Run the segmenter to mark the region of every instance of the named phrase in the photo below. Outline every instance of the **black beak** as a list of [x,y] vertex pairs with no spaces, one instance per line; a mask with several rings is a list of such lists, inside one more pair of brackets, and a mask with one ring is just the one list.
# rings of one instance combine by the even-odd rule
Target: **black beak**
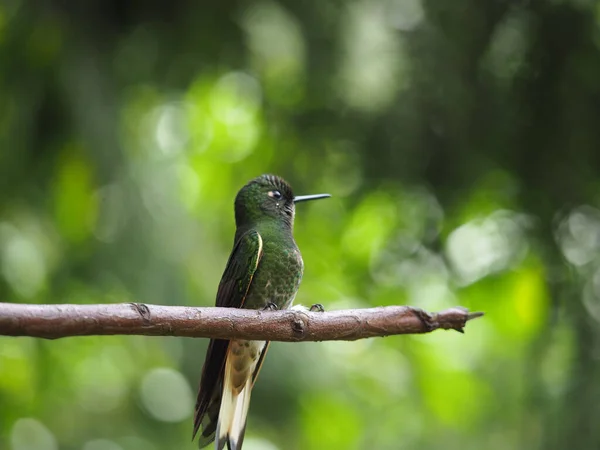
[[294,199],[294,203],[296,203],[306,201],[315,200],[319,199],[328,198],[332,196],[329,194],[314,194],[316,195],[312,195],[296,196]]

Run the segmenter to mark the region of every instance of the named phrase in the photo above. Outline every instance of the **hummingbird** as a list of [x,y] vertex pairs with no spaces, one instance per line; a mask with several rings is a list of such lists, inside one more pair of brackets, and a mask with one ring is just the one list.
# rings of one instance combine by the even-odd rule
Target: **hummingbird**
[[[236,230],[233,248],[217,290],[216,307],[226,307],[265,310],[288,309],[292,304],[303,276],[303,260],[293,236],[293,228],[296,203],[330,197],[326,194],[295,196],[289,184],[280,177],[273,175],[262,175],[250,181],[238,192],[234,203]],[[214,440],[216,449],[241,450],[244,437],[251,392],[269,347],[269,341],[260,341],[211,339],[206,352],[195,410],[193,439],[200,430],[199,449],[207,446]],[[311,310],[323,310],[321,305],[312,305]]]

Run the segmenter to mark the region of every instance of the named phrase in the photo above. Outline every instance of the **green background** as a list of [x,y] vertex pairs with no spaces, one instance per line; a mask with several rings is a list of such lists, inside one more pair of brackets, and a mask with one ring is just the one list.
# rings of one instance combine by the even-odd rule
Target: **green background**
[[[600,5],[588,0],[531,0],[221,1],[217,2],[88,0],[83,2],[5,0],[0,3],[0,301],[30,303],[111,303],[136,301],[169,305],[211,306],[234,236],[233,197],[245,182],[262,173],[277,173],[291,182],[297,194],[330,192],[333,199],[298,206],[295,233],[307,267],[296,303],[323,303],[327,309],[407,304],[434,311],[457,305],[487,312],[485,317],[469,324],[464,335],[448,332],[343,342],[273,344],[254,392],[244,450],[377,449],[600,449]],[[190,449],[193,402],[207,342],[202,339],[142,337],[87,337],[53,341],[0,337],[0,448],[14,450],[137,450]]]

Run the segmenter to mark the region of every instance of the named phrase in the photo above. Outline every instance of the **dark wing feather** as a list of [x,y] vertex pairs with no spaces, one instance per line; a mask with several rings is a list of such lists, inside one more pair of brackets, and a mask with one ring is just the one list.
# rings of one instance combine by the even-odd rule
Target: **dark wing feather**
[[262,367],[263,362],[269,348],[270,343],[271,342],[267,341],[260,356],[259,360],[256,365],[252,378],[252,386],[254,386],[254,384]]
[[[197,434],[198,430],[202,428],[199,444],[201,448],[214,440],[222,392],[223,373],[229,342],[229,340],[211,339],[207,350],[195,411],[193,438]],[[216,307],[243,307],[253,277],[262,256],[262,238],[257,231],[251,230],[242,235],[234,246],[218,288],[216,303]]]

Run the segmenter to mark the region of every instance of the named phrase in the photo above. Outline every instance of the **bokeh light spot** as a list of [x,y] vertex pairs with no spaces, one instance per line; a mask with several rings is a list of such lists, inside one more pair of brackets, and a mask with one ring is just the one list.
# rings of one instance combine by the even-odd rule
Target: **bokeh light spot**
[[466,285],[474,282],[489,274],[502,271],[522,260],[526,254],[528,247],[523,231],[521,218],[518,214],[508,211],[497,211],[482,219],[476,219],[461,226],[451,233],[447,241],[446,251],[449,259],[460,281]]
[[3,276],[14,291],[19,295],[26,298],[30,298],[36,295],[44,286],[47,269],[44,257],[37,245],[27,236],[11,225],[3,222],[0,226],[0,235],[4,244],[0,250],[1,264],[1,268]]
[[49,429],[38,420],[31,418],[23,418],[16,421],[12,428],[10,439],[12,450],[58,450],[58,445],[55,437]]
[[[106,347],[99,352],[78,362],[74,368],[76,372],[75,383],[77,397],[81,406],[86,410],[98,413],[105,413],[116,409],[122,402],[128,392],[124,370],[128,363],[128,353],[118,347]],[[98,395],[99,391],[103,395]]]
[[600,244],[600,210],[588,205],[582,205],[572,210],[568,216],[560,222],[557,232],[557,238],[565,258],[575,266],[583,266],[599,256]]
[[278,4],[274,2],[261,1],[249,5],[242,15],[240,22],[247,35],[247,43],[252,55],[252,63],[255,69],[259,72],[264,83],[267,97],[274,103],[285,106],[297,104],[304,96],[305,45],[301,27],[297,19]]
[[167,422],[178,422],[187,419],[191,414],[193,405],[192,402],[192,392],[186,380],[181,373],[173,369],[167,368],[156,368],[147,373],[143,378],[140,391],[142,403],[151,416],[160,421]]

